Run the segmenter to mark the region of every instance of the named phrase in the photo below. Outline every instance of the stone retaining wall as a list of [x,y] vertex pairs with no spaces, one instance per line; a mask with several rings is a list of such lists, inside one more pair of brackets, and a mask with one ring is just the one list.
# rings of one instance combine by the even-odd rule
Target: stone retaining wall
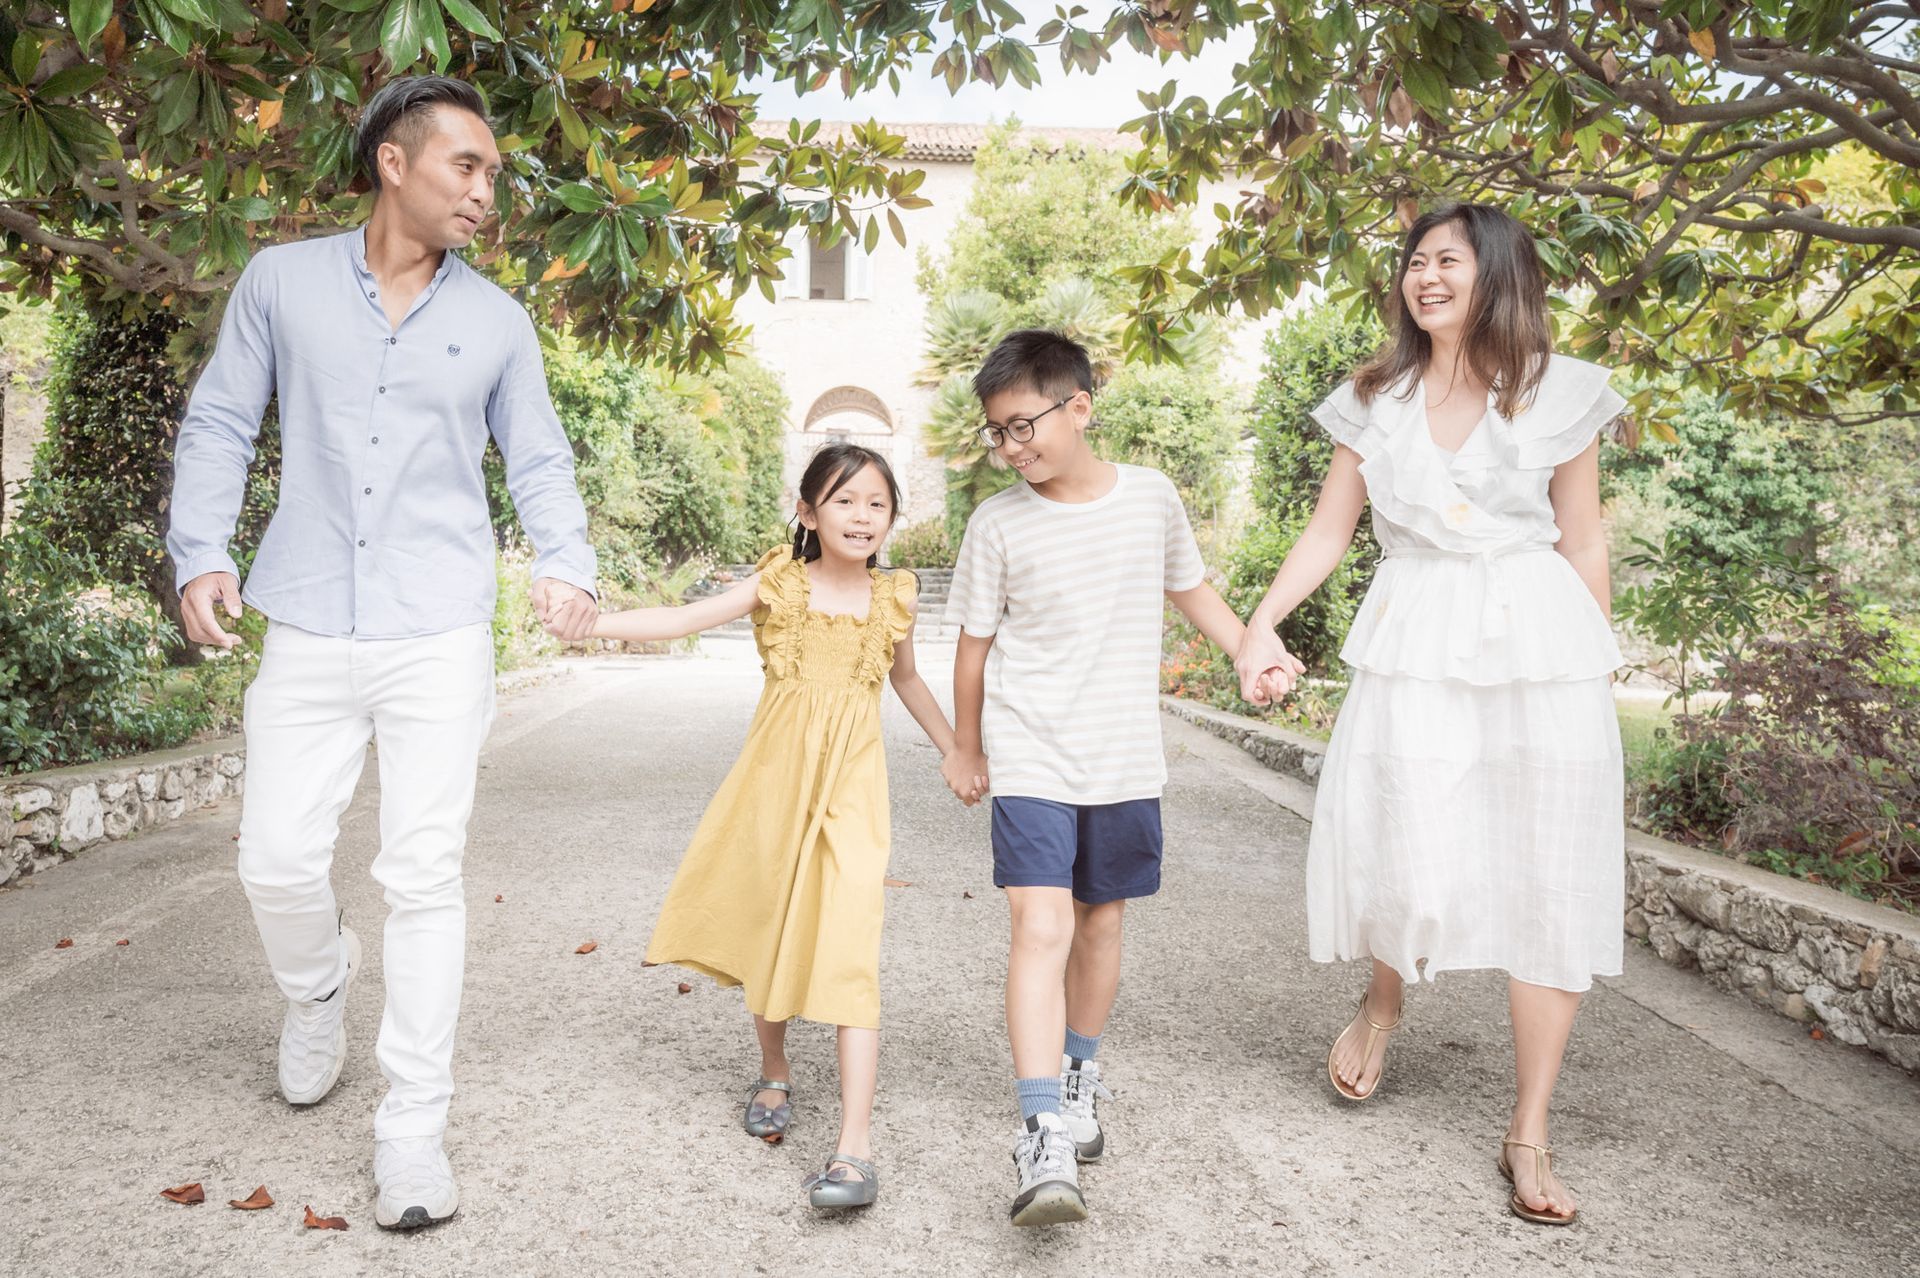
[[111,762],[22,775],[0,781],[0,809],[10,816],[10,830],[0,862],[0,887],[67,859],[100,842],[125,838],[134,833],[170,822],[189,811],[242,792],[244,784],[244,754],[241,738],[232,738]]
[[[1821,887],[1629,829],[1627,837],[1625,929],[1671,965],[1699,970],[1712,984],[1743,995],[1846,1043],[1865,1047],[1910,1071],[1920,1072],[1920,919]],[[1286,729],[1172,697],[1161,698],[1165,711],[1232,742],[1272,769],[1314,784],[1324,758],[1324,743]]]

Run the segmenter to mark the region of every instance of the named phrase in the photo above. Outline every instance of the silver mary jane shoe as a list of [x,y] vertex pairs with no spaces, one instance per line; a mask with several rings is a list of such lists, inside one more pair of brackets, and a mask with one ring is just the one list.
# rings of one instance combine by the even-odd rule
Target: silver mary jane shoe
[[776,1106],[768,1107],[757,1100],[758,1093],[765,1091],[777,1091],[790,1096],[792,1089],[791,1083],[771,1081],[761,1077],[750,1089],[743,1121],[744,1131],[770,1144],[778,1144],[783,1140],[791,1119],[791,1101],[784,1101]]
[[[803,1180],[802,1187],[808,1191],[810,1206],[825,1209],[868,1207],[878,1199],[878,1171],[870,1162],[841,1153],[835,1153],[820,1172],[812,1173]],[[865,1179],[853,1180],[848,1178],[848,1168],[858,1173]]]

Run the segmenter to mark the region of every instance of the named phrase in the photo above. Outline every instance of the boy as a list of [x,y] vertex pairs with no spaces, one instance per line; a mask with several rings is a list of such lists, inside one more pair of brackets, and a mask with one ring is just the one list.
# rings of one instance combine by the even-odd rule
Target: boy
[[1159,471],[1100,460],[1088,445],[1093,379],[1087,351],[1060,333],[1030,329],[1009,335],[992,351],[973,381],[987,420],[981,436],[1025,481],[981,504],[968,522],[948,605],[962,625],[954,666],[957,745],[943,764],[943,777],[964,803],[975,804],[991,785],[994,883],[1006,891],[1013,924],[1005,1006],[1023,1123],[1014,1152],[1019,1182],[1010,1217],[1020,1227],[1080,1220],[1087,1215],[1076,1166],[1105,1152],[1094,1099],[1104,1094],[1095,1053],[1118,988],[1124,903],[1158,890],[1162,847],[1159,799],[1166,777],[1157,703],[1165,596],[1221,649],[1237,653],[1245,628],[1209,585],[1178,491]]

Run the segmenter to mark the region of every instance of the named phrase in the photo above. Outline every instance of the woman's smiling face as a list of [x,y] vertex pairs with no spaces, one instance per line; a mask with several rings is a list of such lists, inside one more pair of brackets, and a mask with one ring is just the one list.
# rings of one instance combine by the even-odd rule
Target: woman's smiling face
[[1477,270],[1475,253],[1458,223],[1447,222],[1434,227],[1418,242],[1408,260],[1401,287],[1404,304],[1420,328],[1431,336],[1459,335],[1470,313]]

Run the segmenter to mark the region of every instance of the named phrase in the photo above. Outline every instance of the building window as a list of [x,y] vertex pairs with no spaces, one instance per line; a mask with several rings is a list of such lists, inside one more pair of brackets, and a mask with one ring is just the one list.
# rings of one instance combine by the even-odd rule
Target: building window
[[820,300],[870,300],[873,296],[873,259],[853,237],[841,236],[831,248],[824,248],[812,240],[808,227],[802,226],[790,232],[786,242],[793,255],[782,264],[784,277],[778,284],[778,296],[782,298]]
[[831,248],[823,248],[809,238],[809,297],[814,300],[843,300],[847,297],[846,282],[846,264],[849,242],[843,235]]

